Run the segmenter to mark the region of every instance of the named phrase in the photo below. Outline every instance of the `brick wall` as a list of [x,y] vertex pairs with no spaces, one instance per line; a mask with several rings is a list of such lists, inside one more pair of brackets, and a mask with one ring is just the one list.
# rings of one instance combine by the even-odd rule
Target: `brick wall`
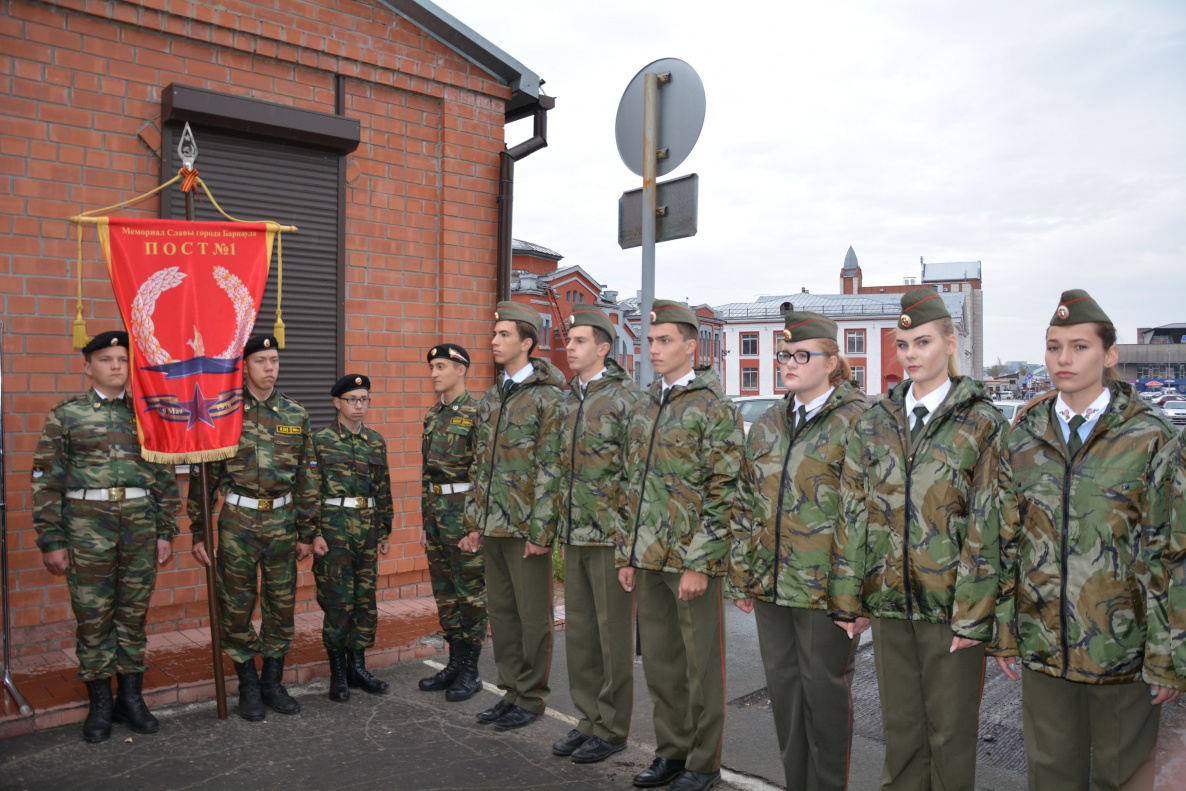
[[[426,562],[419,545],[420,420],[433,399],[424,375],[423,351],[443,337],[456,340],[475,353],[471,389],[483,390],[493,373],[487,342],[495,279],[497,156],[503,145],[503,105],[511,94],[505,86],[384,8],[368,3],[222,0],[217,7],[181,0],[62,0],[58,2],[0,0],[0,232],[0,299],[4,300],[4,431],[8,445],[8,540],[14,650],[17,656],[72,646],[73,623],[66,585],[43,569],[30,516],[29,469],[44,415],[58,401],[85,388],[80,356],[71,348],[76,242],[66,217],[150,190],[160,183],[160,93],[173,82],[329,113],[334,111],[334,74],[345,75],[345,113],[361,121],[362,143],[348,158],[345,358],[349,370],[362,370],[376,383],[370,421],[388,440],[397,514],[392,551],[380,564],[381,598],[427,594]],[[191,553],[185,520],[172,560],[160,571],[149,617],[153,632],[193,627],[204,623],[205,587]],[[90,334],[119,327],[119,319],[92,230],[84,242],[85,312]],[[299,580],[298,613],[316,607],[308,561]],[[149,199],[137,211],[155,217],[157,200]]]

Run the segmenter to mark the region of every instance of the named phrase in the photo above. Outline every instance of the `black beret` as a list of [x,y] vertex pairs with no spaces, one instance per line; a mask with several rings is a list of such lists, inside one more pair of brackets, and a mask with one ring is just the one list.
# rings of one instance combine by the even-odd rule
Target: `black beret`
[[247,341],[244,348],[243,355],[244,359],[255,353],[266,350],[279,350],[279,346],[276,339],[273,335],[252,335]]
[[456,344],[450,343],[443,343],[433,347],[427,353],[427,362],[431,363],[437,359],[446,359],[460,363],[464,365],[468,368],[470,364],[469,356],[465,349]]
[[121,346],[128,350],[129,346],[128,334],[123,331],[108,331],[99,334],[89,341],[81,350],[82,355],[88,355],[101,349],[113,346]]
[[331,390],[331,396],[338,397],[347,392],[361,388],[369,391],[371,388],[371,382],[367,376],[359,374],[348,374],[337,381]]

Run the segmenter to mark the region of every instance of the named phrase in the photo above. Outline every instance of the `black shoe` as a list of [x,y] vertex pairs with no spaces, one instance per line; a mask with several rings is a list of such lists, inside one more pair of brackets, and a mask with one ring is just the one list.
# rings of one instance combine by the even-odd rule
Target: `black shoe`
[[709,773],[702,773],[685,770],[670,786],[669,791],[706,791],[716,784],[720,779],[720,770]]
[[264,656],[263,661],[262,673],[260,679],[260,691],[262,702],[273,709],[276,713],[290,715],[299,713],[301,704],[288,694],[282,683],[285,659],[283,657],[277,658]]
[[349,686],[361,688],[367,693],[376,694],[384,693],[389,687],[388,683],[377,678],[370,673],[365,665],[365,649],[351,650],[347,649],[347,679]]
[[504,699],[494,706],[475,715],[480,721],[489,723],[498,719],[515,707]]
[[460,645],[448,639],[449,647],[449,660],[445,667],[432,676],[419,680],[419,690],[424,691],[439,691],[448,689],[457,677],[461,669],[461,658],[459,649]]
[[517,706],[512,706],[510,710],[501,717],[494,721],[493,724],[497,728],[505,730],[515,729],[523,727],[534,721],[539,716]]
[[633,784],[637,787],[656,787],[666,785],[683,772],[686,763],[685,759],[669,759],[656,757],[650,767],[633,778]]
[[104,741],[108,739],[111,731],[114,706],[111,689],[110,678],[103,678],[85,682],[88,692],[90,707],[84,723],[83,732],[84,740],[91,743]]
[[253,658],[246,662],[238,662],[234,663],[239,682],[239,699],[238,712],[240,717],[251,722],[257,722],[265,719],[266,713],[261,697],[260,681]]
[[350,695],[347,677],[347,659],[345,649],[331,650],[327,649],[329,659],[330,671],[329,691],[328,696],[331,701],[338,702],[345,702],[349,700]]
[[156,733],[159,729],[159,721],[151,714],[142,697],[142,684],[143,674],[123,674],[117,676],[117,692],[112,717],[115,722],[125,723],[134,733],[147,734]]
[[482,687],[482,681],[477,667],[482,645],[474,643],[462,643],[458,645],[459,663],[459,671],[446,693],[446,700],[450,702],[458,702],[467,700],[475,695]]
[[552,750],[554,755],[565,757],[572,755],[576,749],[586,743],[591,737],[583,733],[576,729],[572,729],[565,737],[553,743]]
[[625,749],[626,745],[625,741],[618,743],[609,743],[596,736],[590,736],[588,740],[572,753],[571,759],[574,763],[583,764],[600,762],[613,754]]

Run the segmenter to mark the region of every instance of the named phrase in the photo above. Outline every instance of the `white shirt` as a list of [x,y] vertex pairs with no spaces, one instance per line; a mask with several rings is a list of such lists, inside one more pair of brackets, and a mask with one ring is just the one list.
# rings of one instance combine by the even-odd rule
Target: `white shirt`
[[[120,394],[116,396],[116,400],[123,400],[126,395],[126,388],[123,390],[121,390]],[[103,400],[109,400],[109,397],[105,395],[100,391],[99,392],[96,387],[95,391],[98,396]]]
[[[1085,442],[1092,432],[1096,424],[1110,402],[1110,390],[1105,386],[1102,393],[1085,409],[1082,415],[1086,420],[1078,429],[1079,436]],[[1064,442],[1069,442],[1070,434],[1070,421],[1077,413],[1067,405],[1060,393],[1056,401],[1055,408]]]
[[606,369],[604,366],[601,370],[587,381],[579,381],[578,396],[582,401],[586,394],[588,388],[591,383],[600,379],[603,378]]
[[928,411],[923,420],[925,426],[933,416],[951,389],[952,382],[949,377],[944,384],[921,399],[916,399],[914,395],[914,385],[908,390],[905,401],[905,406],[909,421],[909,427],[913,430],[917,417],[913,411],[916,406],[920,404],[926,407]]
[[693,381],[695,377],[695,371],[691,370],[673,383],[668,385],[665,378],[661,379],[661,400],[666,397],[666,394],[668,390],[675,386],[687,385]]
[[503,386],[508,379],[516,384],[520,384],[526,380],[534,371],[533,365],[529,362],[513,375],[508,375],[504,370]]
[[812,419],[834,391],[835,387],[830,387],[824,394],[813,400],[805,404],[801,402],[797,394],[793,398],[792,408],[796,415],[796,420],[798,420],[799,407],[806,407],[806,421]]

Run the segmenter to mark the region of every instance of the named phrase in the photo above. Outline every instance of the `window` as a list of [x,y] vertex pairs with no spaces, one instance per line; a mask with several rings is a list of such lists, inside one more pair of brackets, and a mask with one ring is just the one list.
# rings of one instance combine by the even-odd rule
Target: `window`
[[719,331],[714,333],[714,347],[713,354],[714,358],[719,359],[721,358],[720,343],[721,345],[721,336]]
[[846,341],[845,354],[850,355],[861,355],[865,354],[865,330],[846,330],[845,335]]
[[545,349],[550,348],[551,324],[551,316],[549,315],[541,316],[542,320],[542,325],[539,342],[539,347]]
[[851,369],[852,377],[857,383],[859,388],[862,390],[866,390],[865,375],[865,366],[853,366]]
[[776,392],[783,391],[786,389],[781,378],[781,366],[777,365],[773,365],[773,387]]
[[743,390],[757,390],[759,387],[759,370],[755,367],[750,367],[741,369],[741,376],[742,382],[741,386]]
[[742,333],[740,336],[741,350],[741,355],[746,356],[757,356],[759,352],[759,337],[757,333]]

